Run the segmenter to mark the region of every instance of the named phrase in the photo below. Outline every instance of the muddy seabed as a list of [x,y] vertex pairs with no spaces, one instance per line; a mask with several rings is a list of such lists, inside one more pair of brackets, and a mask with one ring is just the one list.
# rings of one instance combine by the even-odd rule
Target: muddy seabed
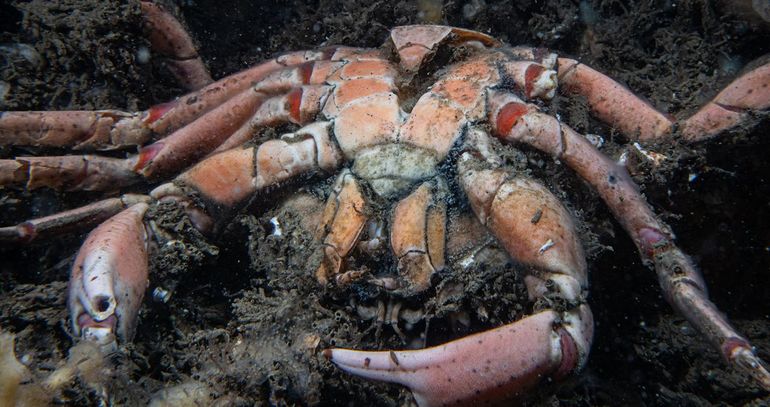
[[[392,327],[361,317],[389,298],[365,285],[342,292],[321,289],[313,280],[312,222],[334,177],[307,180],[256,204],[232,220],[222,235],[208,242],[190,232],[189,222],[172,208],[161,206],[150,215],[170,232],[171,242],[162,242],[152,261],[151,290],[159,286],[174,291],[168,304],[145,300],[135,341],[110,357],[116,366],[101,379],[114,404],[143,405],[162,388],[184,383],[207,404],[402,405],[412,403],[409,392],[399,387],[363,381],[341,373],[321,358],[319,350],[334,344],[369,349],[405,348],[437,343],[517,319],[530,311],[518,272],[491,241],[475,270],[461,270],[456,261],[468,247],[450,244],[450,268],[425,296],[404,300],[403,309],[420,310],[424,317],[412,325],[402,321],[403,340]],[[770,51],[770,26],[750,14],[708,1],[443,1],[391,2],[369,1],[266,2],[203,0],[171,2],[199,43],[202,56],[217,79],[281,52],[333,44],[378,47],[393,25],[439,22],[486,32],[510,44],[542,45],[575,57],[621,81],[662,110],[685,116],[707,101],[752,61]],[[589,301],[596,319],[595,342],[586,370],[567,381],[546,387],[525,402],[534,405],[768,405],[768,395],[725,368],[719,356],[663,301],[654,273],[643,266],[632,244],[597,197],[565,167],[529,150],[523,158],[512,152],[508,164],[524,164],[565,201],[578,220],[589,258],[592,285]],[[720,139],[692,147],[676,145],[652,146],[673,158],[663,169],[641,168],[636,177],[654,208],[672,225],[684,250],[701,266],[715,302],[750,339],[763,359],[770,361],[770,157],[769,119]],[[95,108],[142,109],[183,93],[155,60],[141,64],[136,54],[146,46],[137,4],[117,1],[83,0],[14,2],[0,1],[0,79],[6,90],[0,97],[0,110],[90,109]],[[68,268],[84,235],[75,234],[50,242],[0,248],[0,329],[16,334],[16,352],[40,380],[62,363],[73,343],[64,306]],[[92,194],[61,194],[40,190],[31,194],[0,190],[0,225],[81,205],[99,197]],[[583,101],[557,98],[551,106],[576,130],[604,135],[611,153],[623,139],[590,117]],[[54,402],[75,405],[99,404],[99,394],[80,378],[55,395]],[[480,242],[485,235],[469,221],[467,204],[461,197],[450,203],[453,231],[476,230]],[[275,237],[270,218],[280,221],[283,236]],[[29,154],[22,150],[4,149],[2,157]]]

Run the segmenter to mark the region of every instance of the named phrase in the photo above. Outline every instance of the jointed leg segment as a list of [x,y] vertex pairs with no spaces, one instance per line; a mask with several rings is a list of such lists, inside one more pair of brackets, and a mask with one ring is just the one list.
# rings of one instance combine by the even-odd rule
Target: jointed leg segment
[[766,62],[740,76],[691,117],[681,120],[677,130],[676,119],[671,116],[660,112],[619,83],[599,72],[573,59],[559,57],[558,62],[559,78],[562,89],[568,93],[585,96],[594,114],[600,119],[617,128],[629,139],[650,142],[665,141],[676,135],[680,135],[687,142],[696,142],[712,138],[749,120],[753,112],[766,111],[770,106],[770,63]]
[[[32,189],[42,185],[57,189],[109,190],[132,184],[143,177],[153,179],[169,176],[214,151],[223,151],[241,144],[250,138],[257,127],[288,122],[307,124],[321,109],[330,90],[326,85],[303,85],[309,81],[322,82],[326,77],[318,77],[313,64],[285,68],[277,62],[271,61],[250,70],[222,80],[170,104],[156,106],[143,113],[134,115],[99,112],[10,112],[0,116],[0,142],[12,143],[26,138],[32,145],[45,147],[70,145],[75,142],[84,148],[98,146],[114,148],[118,145],[100,143],[106,139],[133,140],[131,134],[141,134],[146,138],[150,133],[181,127],[162,139],[141,149],[139,153],[126,159],[104,158],[96,156],[80,156],[21,158],[14,160],[0,160],[0,186],[14,186]],[[241,90],[249,79],[265,79]],[[44,182],[34,182],[43,178],[38,172],[45,168],[47,177]],[[326,76],[328,66],[320,64],[320,69]],[[67,178],[66,173],[74,173],[77,181]],[[304,53],[287,60],[306,58]],[[273,72],[278,79],[268,80]],[[91,140],[86,145],[81,139]],[[317,57],[330,57],[320,53]],[[101,169],[95,172],[94,164]],[[86,184],[78,179],[87,179]]]

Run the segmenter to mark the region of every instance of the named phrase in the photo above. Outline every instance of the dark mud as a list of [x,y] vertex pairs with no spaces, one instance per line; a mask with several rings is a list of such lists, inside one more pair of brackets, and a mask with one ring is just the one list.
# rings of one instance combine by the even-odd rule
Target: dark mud
[[[366,286],[343,292],[321,289],[312,277],[315,254],[311,248],[314,224],[331,180],[317,179],[300,185],[300,191],[261,201],[233,219],[216,240],[204,240],[172,207],[159,207],[152,216],[167,232],[158,243],[149,293],[158,286],[172,293],[168,303],[146,300],[135,341],[116,357],[117,366],[105,380],[114,404],[143,405],[162,388],[183,383],[183,390],[198,395],[204,403],[243,404],[402,405],[410,402],[410,393],[395,386],[369,383],[340,373],[319,356],[319,350],[334,344],[364,348],[420,347],[514,320],[530,310],[517,271],[482,230],[470,220],[461,199],[451,207],[452,227],[461,238],[449,242],[451,268],[427,295],[405,300],[399,330],[373,320],[378,306],[389,307],[392,301]],[[262,2],[204,0],[171,2],[200,45],[200,53],[216,78],[234,72],[280,52],[336,44],[378,47],[393,25],[438,22],[487,32],[508,43],[544,46],[576,57],[628,85],[660,109],[684,118],[712,97],[752,60],[770,52],[770,28],[745,10],[707,1],[551,1],[389,2],[373,1]],[[512,167],[528,162],[528,169],[565,200],[579,221],[591,272],[591,303],[597,323],[591,359],[583,373],[532,396],[531,405],[767,405],[769,396],[724,367],[718,355],[662,299],[654,273],[642,266],[631,242],[592,192],[568,171],[548,158],[529,151],[508,155]],[[720,139],[692,147],[676,145],[652,146],[657,151],[677,158],[655,172],[641,166],[635,175],[654,208],[673,226],[681,245],[701,266],[714,301],[752,341],[761,357],[770,361],[770,160],[769,121],[765,120]],[[9,89],[0,99],[0,110],[37,109],[144,108],[182,93],[158,62],[140,63],[136,52],[149,45],[142,36],[137,4],[87,0],[39,1],[0,3],[0,81]],[[0,248],[0,328],[17,334],[16,352],[41,379],[62,362],[74,341],[69,332],[64,297],[68,268],[83,236],[74,234],[50,243]],[[0,219],[3,225],[81,204],[95,196],[0,191]],[[582,101],[558,98],[552,107],[579,131],[604,135],[609,153],[617,151],[622,138],[590,117]],[[55,395],[56,402],[77,405],[97,405],[100,396],[80,380]],[[474,246],[468,242],[490,242],[477,258],[483,259],[471,273],[451,261]],[[280,222],[281,236],[277,236],[273,218]],[[27,153],[8,149],[3,156]]]

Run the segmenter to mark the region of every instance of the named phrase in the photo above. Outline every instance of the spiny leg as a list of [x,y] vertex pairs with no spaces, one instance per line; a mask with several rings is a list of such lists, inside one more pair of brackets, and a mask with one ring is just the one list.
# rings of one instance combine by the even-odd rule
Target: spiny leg
[[625,169],[598,151],[587,139],[554,118],[539,112],[535,106],[525,104],[511,94],[493,92],[490,96],[490,120],[495,126],[498,137],[506,141],[523,143],[545,152],[564,162],[594,187],[635,243],[643,259],[653,263],[665,296],[675,309],[688,319],[720,352],[728,363],[752,376],[764,389],[770,389],[770,375],[754,352],[749,342],[732,327],[723,315],[708,298],[705,284],[700,273],[689,259],[674,243],[674,236],[669,227],[656,216]]

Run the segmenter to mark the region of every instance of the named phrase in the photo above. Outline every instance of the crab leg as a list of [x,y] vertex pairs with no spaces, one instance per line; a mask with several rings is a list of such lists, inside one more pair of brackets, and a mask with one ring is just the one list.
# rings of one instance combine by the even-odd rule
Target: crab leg
[[770,63],[765,63],[736,79],[723,90],[712,100],[691,117],[682,123],[682,135],[688,142],[695,142],[713,137],[726,130],[734,127],[749,120],[752,111],[764,111],[770,108]]
[[206,113],[191,123],[183,127],[161,140],[142,148],[136,158],[134,170],[146,177],[161,177],[173,173],[207,154],[218,146],[244,123],[256,110],[265,98],[264,94],[250,88],[243,91],[216,108]]
[[[134,332],[136,317],[147,282],[147,263],[146,242],[148,237],[141,219],[149,206],[142,201],[114,216],[93,230],[79,252],[72,270],[69,292],[69,307],[75,333],[100,342],[111,342],[116,335],[118,340],[130,340]],[[179,176],[176,184],[163,184],[152,192],[153,199],[174,200],[187,205],[187,210],[193,214],[193,222],[202,232],[211,232],[213,224],[201,221],[220,208],[231,208],[245,202],[257,192],[314,169],[333,170],[341,163],[341,155],[330,137],[330,123],[315,123],[279,140],[270,140],[257,147],[240,148],[213,155]],[[207,214],[193,206],[183,188],[192,188],[207,204]]]
[[164,184],[155,189],[151,194],[155,199],[172,199],[180,201],[190,201],[185,192],[177,184],[194,190],[207,205],[208,215],[218,219],[222,217],[219,212],[230,211],[245,203],[258,192],[276,186],[301,174],[315,170],[332,171],[342,163],[342,154],[332,139],[330,122],[316,122],[293,133],[286,134],[277,140],[270,140],[257,146],[237,148],[212,155],[178,176],[174,184]]
[[[329,65],[328,59],[335,57],[335,48],[328,48],[317,52],[313,51],[300,51],[286,54],[265,62],[243,71],[230,75],[199,90],[186,95],[171,102],[155,106],[149,109],[146,114],[153,118],[151,128],[155,133],[164,134],[177,129],[215,108],[241,92],[254,86],[258,86],[255,90],[266,93],[285,92],[296,86],[308,83],[313,76],[313,71],[322,70]],[[270,79],[281,74],[275,72],[284,70],[304,73],[298,76],[294,75],[305,81],[288,83]]]
[[330,87],[325,85],[307,85],[294,89],[286,95],[273,97],[262,103],[248,122],[244,124],[215,149],[214,153],[224,151],[241,145],[252,138],[259,129],[283,123],[291,123],[303,125],[312,121],[323,106],[330,91]]
[[[112,110],[90,111],[54,111],[0,112],[0,146],[68,147],[80,150],[107,150],[144,144],[151,139],[153,134],[167,134],[182,127],[247,89],[262,82],[273,72],[288,69],[293,72],[299,69],[307,74],[299,77],[310,80],[314,71],[326,71],[329,64],[322,61],[335,56],[335,48],[328,48],[319,52],[303,51],[289,53],[227,77],[173,101],[154,106],[143,112],[131,113]],[[290,90],[294,85],[268,80],[256,90],[268,93]],[[319,61],[320,69],[315,69],[314,61]]]
[[717,348],[728,363],[752,376],[766,389],[770,389],[770,375],[754,352],[748,341],[736,331],[708,298],[705,284],[699,272],[688,257],[674,244],[673,235],[668,226],[657,218],[625,169],[601,153],[582,136],[552,117],[539,112],[535,106],[525,104],[513,95],[493,92],[490,97],[490,121],[494,124],[500,138],[507,141],[525,143],[554,156],[568,165],[595,188],[635,243],[644,260],[653,263],[665,296],[675,309],[683,315]]
[[[328,80],[340,83],[334,95],[337,104],[328,115],[338,115],[339,103],[349,102],[350,93],[345,85],[354,81],[367,80],[373,75],[385,83],[386,89],[390,89],[387,79],[391,79],[392,68],[376,54],[356,53],[352,50],[344,49],[339,52],[351,61],[320,61],[268,72],[262,80],[199,117],[192,122],[153,144],[143,147],[137,155],[121,161],[115,159],[113,167],[128,168],[146,178],[160,178],[173,173],[215,150],[220,151],[241,144],[252,136],[255,126],[274,124],[287,121],[301,124],[312,120],[324,106],[333,86],[323,84]],[[185,112],[192,113],[189,106],[183,107],[175,102],[171,105],[161,106],[149,116],[152,122],[168,126]],[[30,173],[25,175],[0,174],[0,186],[21,184],[34,176]],[[72,162],[89,161],[87,157],[62,159],[40,157],[47,162],[54,160],[66,161],[67,165],[49,166],[64,171],[73,166]],[[0,170],[22,172],[29,167],[19,160],[14,168],[11,162],[1,163]],[[105,188],[111,188],[128,182],[111,182],[110,173],[103,172],[98,184]],[[63,181],[59,183],[51,182],[45,185],[55,188],[63,188],[67,183]],[[283,96],[269,97],[270,94],[292,90]],[[187,101],[193,105],[203,103],[193,97]],[[98,189],[96,181],[83,187]],[[366,90],[378,91],[378,86]],[[385,74],[385,80],[378,77]],[[69,189],[79,189],[75,185]]]
[[586,97],[588,104],[596,116],[603,121],[619,129],[621,133],[630,138],[645,141],[657,139],[669,133],[675,119],[660,112],[647,102],[638,97],[625,87],[614,80],[582,63],[572,59],[560,57],[558,61],[558,78],[562,89],[568,93],[578,94]]
[[32,189],[44,186],[61,190],[110,190],[133,184],[143,178],[157,178],[169,174],[206,155],[212,150],[223,151],[228,147],[241,144],[252,136],[255,126],[268,125],[289,121],[299,124],[310,121],[321,108],[329,90],[327,86],[310,85],[291,92],[285,96],[265,99],[265,95],[253,89],[248,89],[186,126],[157,142],[141,149],[138,155],[124,159],[109,158],[90,155],[47,157],[21,157],[11,160],[0,160],[0,186],[12,186]]
[[129,113],[113,110],[102,110],[100,111],[60,111],[0,112],[0,145],[63,147],[70,147],[77,150],[107,150],[124,146],[141,145],[150,140],[151,132],[148,126],[148,116],[138,113]]
[[[619,129],[622,133],[631,139],[645,141],[655,141],[671,138],[675,118],[660,112],[626,88],[607,76],[575,60],[561,57],[558,61],[559,79],[565,91],[585,96],[594,113],[600,119]],[[695,142],[711,138],[750,119],[752,111],[764,111],[770,107],[770,63],[765,63],[736,79],[712,100],[691,117],[681,122],[681,134],[686,141]]]
[[344,259],[358,241],[368,218],[367,212],[367,202],[354,175],[348,170],[344,170],[338,178],[333,191],[327,202],[322,219],[316,232],[316,240],[320,242],[323,257],[316,273],[316,278],[322,285],[326,285],[332,278],[341,283],[354,277],[355,272],[344,272],[343,267]]
[[116,339],[123,341],[131,341],[135,331],[136,315],[140,307],[148,282],[147,245],[148,236],[143,224],[143,216],[148,207],[147,203],[138,203],[114,216],[92,231],[81,248],[72,267],[68,291],[69,295],[68,304],[73,330],[76,335],[105,344],[113,343]]
[[0,160],[0,187],[14,187],[30,190],[42,187],[47,187],[59,190],[113,191],[133,184],[141,180],[133,170],[130,160],[105,157],[93,155],[74,156],[21,157],[14,159]]
[[110,198],[77,208],[47,216],[26,221],[14,226],[0,227],[0,241],[13,242],[29,242],[40,238],[46,239],[77,230],[90,229],[123,210],[138,203],[149,203],[150,197],[142,195],[127,194],[118,198]]
[[443,269],[444,265],[444,253],[446,218],[446,205],[443,199],[447,189],[442,180],[436,186],[428,182],[424,183],[397,204],[394,210],[390,241],[394,254],[398,260],[398,270],[406,284],[403,291],[409,293],[417,293],[425,290],[430,287],[431,278],[434,273]]
[[199,56],[191,38],[180,22],[176,18],[161,7],[149,1],[142,1],[140,5],[145,21],[145,28],[153,49],[167,58],[166,65],[180,84],[189,90],[196,90],[211,83],[212,79],[202,60]]

